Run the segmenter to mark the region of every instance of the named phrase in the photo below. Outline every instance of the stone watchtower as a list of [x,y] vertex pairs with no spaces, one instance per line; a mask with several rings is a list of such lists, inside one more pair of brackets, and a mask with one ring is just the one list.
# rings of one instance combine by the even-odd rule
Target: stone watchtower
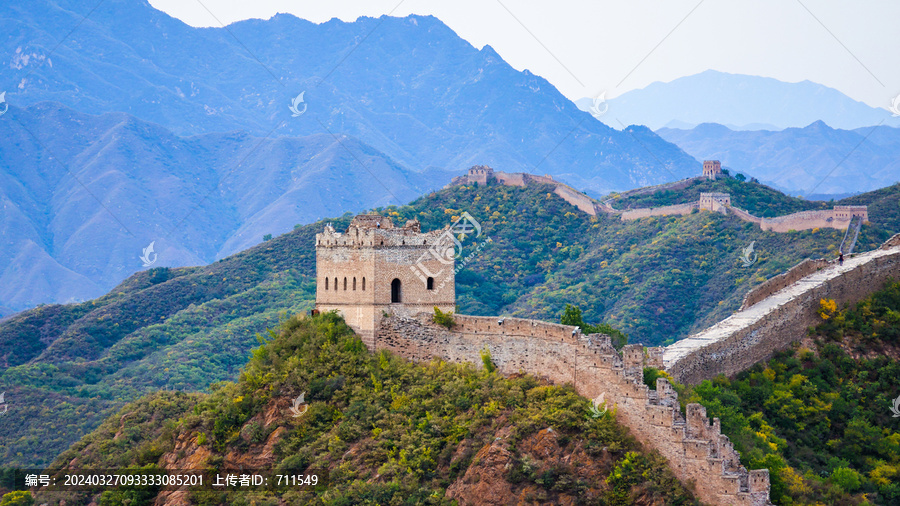
[[703,170],[702,175],[710,180],[714,180],[722,175],[722,171],[720,161],[716,160],[707,160],[703,162]]
[[478,183],[484,185],[494,177],[493,170],[490,166],[477,165],[472,167],[468,170],[467,177],[468,183]]
[[702,210],[708,210],[716,212],[727,213],[727,207],[731,206],[730,194],[724,193],[712,192],[710,193],[700,193],[699,208]]
[[380,215],[369,214],[355,216],[345,233],[337,232],[329,225],[316,236],[316,309],[320,311],[337,310],[371,350],[376,348],[375,331],[383,313],[406,314],[421,312],[432,312],[435,306],[444,311],[453,311],[455,307],[455,280],[454,237],[448,229],[422,233],[418,220],[409,220],[404,227],[395,227],[391,219]]

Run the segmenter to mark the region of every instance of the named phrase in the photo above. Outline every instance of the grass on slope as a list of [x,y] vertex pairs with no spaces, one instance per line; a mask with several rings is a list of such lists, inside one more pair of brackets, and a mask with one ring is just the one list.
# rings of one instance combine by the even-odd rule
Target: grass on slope
[[[504,378],[493,372],[438,361],[417,365],[385,352],[370,354],[338,315],[328,313],[316,316],[291,318],[279,333],[255,351],[236,383],[219,383],[211,394],[156,393],[131,403],[59,457],[52,468],[108,468],[173,466],[203,456],[199,464],[214,468],[229,468],[236,460],[258,457],[249,467],[286,470],[329,469],[329,486],[318,491],[223,495],[198,491],[190,496],[192,504],[276,504],[278,499],[293,504],[451,504],[449,495],[472,502],[485,490],[502,503],[518,500],[559,503],[646,504],[697,504],[670,472],[658,453],[645,453],[609,413],[596,419],[589,415],[589,401],[577,395],[570,387],[547,386],[528,376]],[[307,392],[308,411],[297,419],[286,410],[300,392]],[[139,491],[105,491],[100,504],[120,503]],[[66,495],[67,504],[86,504],[87,496]],[[478,489],[475,475],[488,482]],[[62,497],[48,494],[37,501]],[[273,448],[271,456],[260,449]]]

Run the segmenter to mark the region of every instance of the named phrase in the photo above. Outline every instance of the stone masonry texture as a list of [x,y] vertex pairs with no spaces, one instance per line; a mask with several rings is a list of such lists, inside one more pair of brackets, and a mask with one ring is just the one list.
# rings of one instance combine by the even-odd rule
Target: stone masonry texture
[[786,273],[759,287],[748,295],[741,310],[710,328],[668,346],[664,354],[665,369],[679,382],[696,383],[720,374],[731,376],[769,358],[777,351],[786,348],[806,335],[807,329],[823,321],[817,312],[822,299],[834,299],[840,306],[856,303],[882,287],[890,279],[900,279],[900,234],[888,241],[880,249],[852,256],[842,263],[813,260],[805,261]]
[[603,394],[608,409],[614,409],[615,416],[641,441],[664,455],[678,478],[693,485],[699,499],[707,504],[730,505],[769,505],[769,476],[767,470],[748,471],[740,464],[738,455],[729,439],[721,433],[718,419],[709,420],[700,404],[688,404],[685,417],[680,412],[676,393],[665,378],[657,379],[657,390],[651,390],[643,383],[643,366],[661,367],[662,349],[654,348],[645,351],[641,345],[628,345],[619,353],[612,347],[609,337],[601,334],[583,335],[575,327],[533,320],[455,315],[455,324],[450,330],[434,324],[432,315],[425,313],[399,313],[383,317],[379,323],[374,344],[376,350],[388,350],[413,361],[429,361],[436,358],[447,361],[481,364],[481,353],[486,350],[501,374],[528,373],[558,384],[571,383],[580,394],[594,399]]

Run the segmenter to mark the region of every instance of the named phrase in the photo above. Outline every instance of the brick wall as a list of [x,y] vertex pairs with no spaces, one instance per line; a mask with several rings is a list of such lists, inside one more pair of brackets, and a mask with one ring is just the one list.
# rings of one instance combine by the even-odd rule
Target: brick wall
[[[523,187],[529,184],[549,184],[554,186],[553,193],[559,196],[569,203],[585,213],[594,216],[602,207],[593,199],[569,186],[554,180],[551,176],[542,176],[524,173],[508,173],[496,171],[491,173],[490,178],[501,184],[508,186]],[[469,175],[453,178],[450,186],[470,184],[476,182],[483,184],[486,180]]]
[[748,292],[744,298],[740,310],[745,309],[761,301],[779,291],[787,287],[792,285],[801,279],[828,266],[833,262],[823,259],[806,259],[801,262],[782,274],[773,277]]
[[651,208],[642,208],[623,211],[621,215],[623,221],[628,221],[653,216],[686,215],[699,208],[699,202],[693,202],[689,203],[668,206],[663,206]]
[[749,472],[739,464],[739,458],[728,438],[721,434],[718,419],[709,420],[702,405],[689,404],[684,418],[678,408],[677,395],[665,378],[657,379],[657,390],[650,390],[643,382],[643,367],[647,365],[660,366],[663,351],[655,347],[645,351],[640,345],[627,345],[620,354],[612,347],[608,335],[581,335],[574,327],[525,319],[479,317],[455,315],[456,325],[451,330],[432,324],[430,314],[396,313],[380,320],[375,345],[379,350],[386,349],[412,360],[425,361],[437,358],[453,362],[470,362],[481,366],[481,350],[488,350],[500,373],[507,374],[525,372],[558,384],[571,383],[580,394],[594,399],[603,393],[609,409],[616,407],[616,415],[640,441],[656,449],[667,458],[674,473],[684,482],[693,482],[699,499],[705,503],[727,505],[767,505],[769,488],[768,471],[762,470]]
[[730,206],[728,209],[737,217],[744,221],[750,222],[759,225],[763,219],[750,214],[749,212],[733,206]]
[[[805,337],[808,328],[823,321],[817,312],[821,299],[834,299],[839,306],[856,303],[882,287],[889,278],[900,279],[900,247],[888,246],[887,248],[856,255],[841,266],[832,263],[827,267],[791,283],[788,290],[775,291],[772,295],[749,305],[744,309],[697,335],[693,335],[668,347],[665,353],[666,370],[681,383],[696,383],[720,374],[731,376],[771,357],[774,352],[789,347],[791,343]],[[801,274],[816,269],[821,261],[813,261],[798,266],[795,273],[788,273],[783,282],[788,281]],[[776,281],[769,289],[774,290],[783,281]],[[899,242],[896,237],[890,241]]]
[[825,228],[846,229],[849,223],[849,218],[845,220],[836,219],[835,214],[833,210],[823,210],[819,211],[805,211],[772,218],[761,218],[760,228],[765,231],[786,232],[793,230],[806,230],[816,228]]
[[[403,227],[394,227],[389,218],[373,215],[361,215],[356,217],[345,233],[339,233],[329,226],[316,237],[316,308],[321,311],[337,310],[354,330],[371,346],[378,320],[385,310],[400,305],[416,311],[433,311],[435,305],[444,311],[452,311],[455,306],[455,275],[452,254],[443,260],[432,254],[431,247],[453,248],[443,235],[443,230],[422,233],[417,222],[411,222]],[[399,286],[400,302],[393,302],[392,287],[395,279]]]

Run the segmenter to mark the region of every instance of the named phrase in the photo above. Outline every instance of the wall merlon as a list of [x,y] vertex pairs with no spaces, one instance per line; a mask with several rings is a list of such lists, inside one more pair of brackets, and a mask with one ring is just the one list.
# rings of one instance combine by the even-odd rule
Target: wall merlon
[[660,377],[656,379],[656,391],[658,396],[659,404],[663,406],[677,406],[677,393],[667,378]]
[[683,440],[683,444],[686,458],[698,460],[704,460],[710,458],[710,443],[708,440],[692,439]]
[[648,347],[647,350],[647,359],[645,365],[649,367],[653,367],[657,369],[663,369],[664,367],[663,356],[664,358],[665,347]]
[[767,498],[770,491],[770,474],[768,469],[757,469],[749,471],[749,488],[751,494],[764,492]]

